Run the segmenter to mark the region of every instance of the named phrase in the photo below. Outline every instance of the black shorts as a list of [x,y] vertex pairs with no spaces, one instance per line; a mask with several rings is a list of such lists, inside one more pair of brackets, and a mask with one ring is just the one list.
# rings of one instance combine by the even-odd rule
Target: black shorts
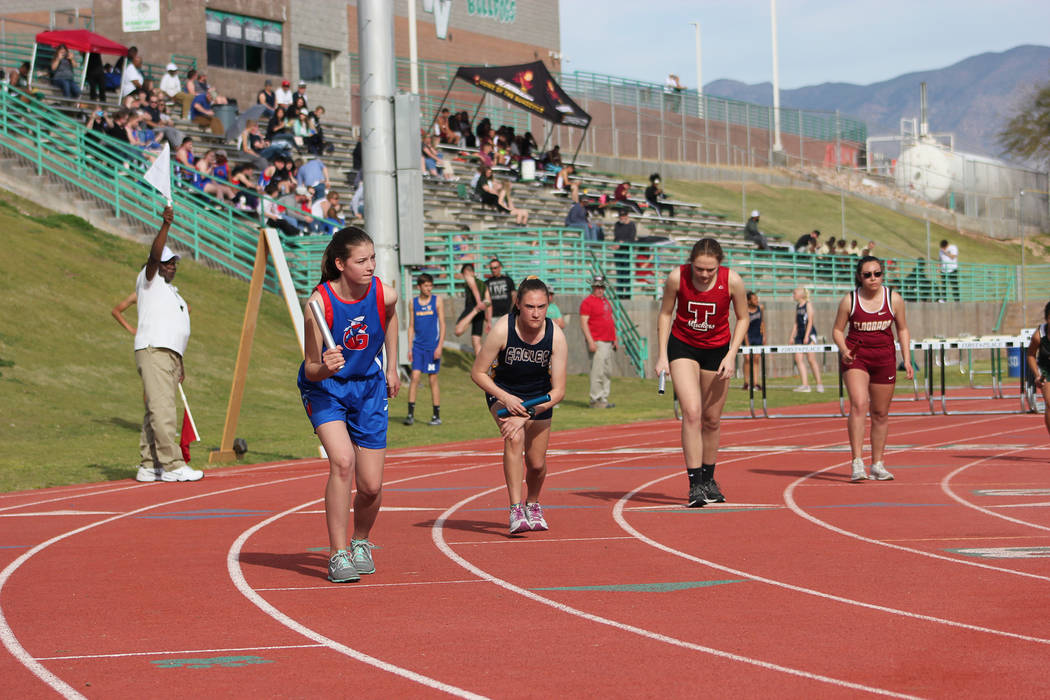
[[[539,413],[531,418],[534,420],[550,420],[553,416],[553,408],[549,408],[541,413]],[[496,397],[486,392],[485,396],[487,405],[490,409],[498,400]],[[526,400],[533,397],[529,396],[519,396],[515,394],[519,399]]]
[[[802,345],[807,344],[806,339],[804,335],[804,330],[796,333],[796,334],[793,340],[793,344],[798,345]],[[816,332],[811,332],[810,339],[812,340],[812,344],[817,344],[817,336]]]
[[[484,312],[480,312],[471,320],[471,336],[482,336],[484,328]],[[472,309],[465,309],[461,314],[458,320],[461,320],[474,310]]]
[[720,364],[727,354],[729,348],[728,344],[713,348],[697,348],[682,341],[672,334],[669,338],[667,347],[668,361],[672,362],[677,359],[687,359],[697,362],[701,370],[716,372]]

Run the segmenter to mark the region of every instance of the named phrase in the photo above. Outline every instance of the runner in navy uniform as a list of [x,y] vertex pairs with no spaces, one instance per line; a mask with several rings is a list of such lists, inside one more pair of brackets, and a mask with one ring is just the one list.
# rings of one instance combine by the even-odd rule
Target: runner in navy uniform
[[[746,296],[748,312],[748,327],[745,342],[746,346],[760,346],[765,344],[765,332],[764,307],[760,302],[757,292],[749,291]],[[754,376],[756,380],[760,377],[760,359],[758,354],[748,355],[744,364],[745,382],[742,388],[746,391],[749,387],[749,377]],[[756,382],[755,389],[760,389],[762,385]],[[751,368],[749,373],[748,364]]]
[[[883,285],[883,264],[878,258],[868,255],[858,260],[855,278],[858,287],[840,301],[833,331],[834,342],[839,348],[844,382],[850,397],[850,412],[848,420],[848,431],[852,456],[851,481],[858,482],[867,479],[890,480],[894,477],[883,466],[883,455],[888,432],[888,413],[895,387],[897,365],[892,328],[895,324],[908,379],[912,379],[914,374],[909,351],[910,337],[905,318],[905,305],[901,296]],[[871,417],[870,437],[872,457],[871,476],[866,475],[862,456],[866,417],[869,412]]]
[[[796,345],[815,345],[817,341],[817,332],[814,318],[813,305],[808,292],[804,287],[797,287],[792,294],[796,304],[796,318],[789,342]],[[815,352],[807,352],[804,357],[803,353],[795,353],[794,357],[801,379],[801,386],[794,388],[796,392],[811,392],[806,366],[807,359],[817,385],[817,391],[823,394],[824,390]]]
[[[323,254],[321,282],[310,297],[323,305],[326,321],[338,347],[325,350],[322,333],[311,314],[305,314],[305,359],[300,368],[297,382],[306,412],[329,458],[330,472],[325,493],[326,520],[330,542],[329,579],[335,582],[357,581],[360,574],[372,574],[375,570],[368,538],[380,508],[387,426],[387,399],[398,394],[400,384],[396,362],[398,330],[396,312],[397,292],[374,277],[375,255],[372,239],[360,228],[348,227],[335,233]],[[353,534],[348,553],[347,540],[352,478],[356,484]]]
[[1045,409],[1050,406],[1050,382],[1046,382],[1050,375],[1050,337],[1048,337],[1048,327],[1050,327],[1050,302],[1044,308],[1044,323],[1040,324],[1031,339],[1027,354],[1027,362],[1029,370],[1035,378],[1035,387],[1041,391],[1045,400],[1044,415],[1044,422],[1049,435],[1050,433],[1050,410]]
[[[497,320],[475,360],[471,374],[473,381],[486,392],[488,406],[504,440],[503,465],[510,505],[510,532],[514,534],[530,530],[548,530],[538,498],[547,472],[546,455],[554,406],[564,398],[566,381],[567,345],[562,330],[545,316],[550,297],[546,284],[534,277],[528,277],[518,287],[515,306],[511,313]],[[522,400],[550,394],[550,400],[528,408],[522,407]],[[500,418],[496,412],[504,407],[510,412],[508,417]],[[524,503],[522,497],[523,476],[527,489]]]
[[[728,382],[735,370],[735,356],[744,339],[749,323],[744,284],[738,274],[720,265],[725,255],[716,239],[704,238],[695,244],[690,254],[690,262],[672,270],[666,279],[658,320],[659,357],[655,366],[656,373],[669,373],[682,411],[682,447],[690,484],[688,502],[689,507],[701,507],[708,503],[726,501],[714,477],[720,435],[720,420],[727,394]],[[737,323],[731,334],[728,320],[731,303]]]

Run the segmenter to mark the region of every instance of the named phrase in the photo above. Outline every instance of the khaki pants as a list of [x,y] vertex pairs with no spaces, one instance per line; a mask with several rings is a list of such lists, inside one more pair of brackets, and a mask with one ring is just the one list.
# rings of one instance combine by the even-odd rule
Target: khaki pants
[[160,467],[166,472],[185,466],[177,435],[178,423],[177,399],[179,382],[183,367],[181,356],[169,349],[150,347],[134,351],[136,364],[143,383],[145,410],[140,438],[140,466],[150,469]]
[[193,123],[204,129],[210,129],[214,135],[223,136],[225,133],[225,127],[220,119],[214,116],[197,116],[192,119]]
[[590,354],[592,365],[590,373],[590,402],[608,401],[610,390],[610,379],[613,372],[614,351],[612,342],[602,341],[596,341],[596,351]]

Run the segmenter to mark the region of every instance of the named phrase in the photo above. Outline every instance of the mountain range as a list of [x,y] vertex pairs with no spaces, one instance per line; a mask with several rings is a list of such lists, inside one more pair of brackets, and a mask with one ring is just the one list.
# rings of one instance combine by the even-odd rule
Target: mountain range
[[[920,118],[920,83],[927,82],[929,130],[933,133],[954,133],[956,150],[992,157],[1002,157],[1002,150],[997,141],[997,135],[1035,85],[1045,82],[1050,74],[1050,46],[1024,45],[999,53],[989,52],[973,56],[941,69],[908,73],[892,79],[867,85],[844,83],[829,83],[781,91],[780,102],[782,107],[831,111],[838,110],[843,114],[866,121],[869,136],[899,135],[901,118]],[[772,105],[772,84],[767,82],[752,85],[730,80],[717,80],[705,85],[706,94],[766,105]]]

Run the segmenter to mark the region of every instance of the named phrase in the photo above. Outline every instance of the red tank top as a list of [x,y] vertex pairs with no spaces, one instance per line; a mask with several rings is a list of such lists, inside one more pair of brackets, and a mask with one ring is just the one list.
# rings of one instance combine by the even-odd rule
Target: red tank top
[[728,320],[730,302],[729,279],[729,269],[721,265],[718,270],[715,283],[709,291],[699,291],[692,285],[692,264],[685,264],[680,267],[680,282],[677,294],[676,314],[671,329],[672,335],[691,346],[698,348],[717,348],[729,344],[731,337]]
[[891,301],[891,290],[887,287],[883,287],[883,298],[878,310],[873,312],[865,310],[861,305],[860,297],[857,290],[851,293],[851,305],[849,317],[847,341],[852,346],[876,347],[881,348],[892,347],[894,343],[894,337],[892,327],[895,321]]

